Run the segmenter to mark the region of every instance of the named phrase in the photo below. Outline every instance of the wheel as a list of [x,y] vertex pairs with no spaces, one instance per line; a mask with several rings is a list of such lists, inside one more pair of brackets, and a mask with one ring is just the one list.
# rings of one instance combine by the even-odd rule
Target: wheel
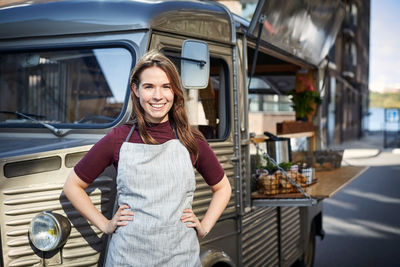
[[200,258],[201,258],[202,266],[205,267],[234,267],[236,266],[232,259],[223,251],[213,249],[209,249],[201,253],[202,254]]
[[314,263],[315,255],[316,239],[315,234],[316,236],[316,232],[314,222],[311,226],[311,227],[307,243],[307,247],[303,255],[294,263],[292,267],[313,267]]

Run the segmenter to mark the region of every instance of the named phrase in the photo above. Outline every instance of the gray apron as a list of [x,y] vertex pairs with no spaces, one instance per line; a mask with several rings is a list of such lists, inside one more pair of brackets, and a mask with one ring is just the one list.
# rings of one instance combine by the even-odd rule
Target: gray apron
[[192,164],[188,150],[178,139],[173,139],[161,144],[151,145],[128,142],[136,126],[132,126],[131,131],[120,149],[117,180],[117,196],[119,205],[126,204],[134,211],[133,221],[129,221],[127,226],[118,227],[112,236],[109,244],[105,266],[195,266],[201,266],[199,255],[199,243],[194,228],[187,228],[185,224],[180,221],[184,209],[192,207],[193,194],[195,189],[195,178]]

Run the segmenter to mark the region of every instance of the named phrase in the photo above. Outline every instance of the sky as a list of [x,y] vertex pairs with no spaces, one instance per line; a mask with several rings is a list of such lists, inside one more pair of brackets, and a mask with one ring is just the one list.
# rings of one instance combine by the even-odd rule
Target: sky
[[369,86],[371,91],[381,91],[386,88],[400,89],[400,0],[371,0],[370,50],[370,67]]

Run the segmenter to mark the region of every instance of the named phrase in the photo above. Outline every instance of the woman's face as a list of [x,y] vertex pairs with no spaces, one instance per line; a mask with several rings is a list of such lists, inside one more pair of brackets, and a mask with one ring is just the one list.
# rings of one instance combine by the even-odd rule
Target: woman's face
[[153,123],[159,123],[164,122],[168,120],[168,113],[171,108],[173,104],[174,98],[174,94],[169,80],[165,72],[159,67],[154,66],[143,70],[139,76],[139,89],[134,85],[132,86],[135,95],[139,98],[140,105],[141,105],[145,113],[144,114],[146,121]]

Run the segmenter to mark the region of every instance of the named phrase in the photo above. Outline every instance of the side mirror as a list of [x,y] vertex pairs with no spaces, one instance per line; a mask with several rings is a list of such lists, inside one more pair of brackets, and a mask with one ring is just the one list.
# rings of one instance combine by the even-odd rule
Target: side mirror
[[183,87],[189,89],[203,89],[207,87],[209,79],[210,65],[209,53],[208,44],[205,42],[194,40],[185,40],[182,45],[181,62],[181,76]]

